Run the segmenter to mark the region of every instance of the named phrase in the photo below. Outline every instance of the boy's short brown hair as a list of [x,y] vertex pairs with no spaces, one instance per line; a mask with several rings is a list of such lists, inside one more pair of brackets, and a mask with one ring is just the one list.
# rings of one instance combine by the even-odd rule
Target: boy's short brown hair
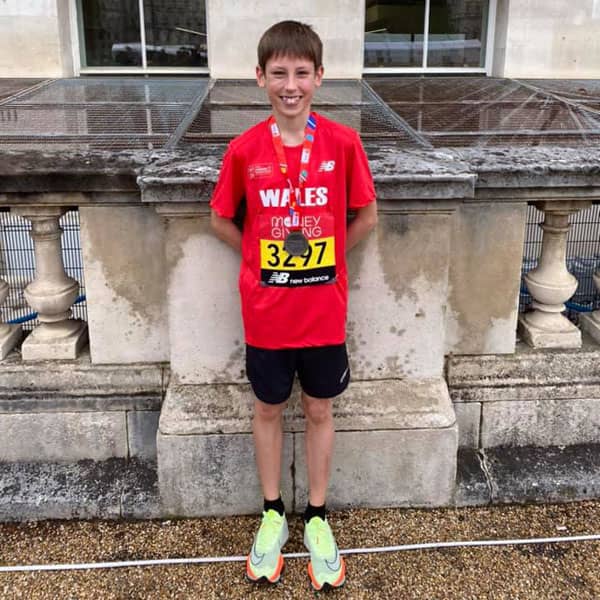
[[264,73],[267,61],[276,56],[288,56],[296,58],[303,58],[313,61],[316,70],[322,66],[322,42],[320,38],[310,25],[291,20],[286,20],[275,24],[265,31],[258,44],[258,63]]

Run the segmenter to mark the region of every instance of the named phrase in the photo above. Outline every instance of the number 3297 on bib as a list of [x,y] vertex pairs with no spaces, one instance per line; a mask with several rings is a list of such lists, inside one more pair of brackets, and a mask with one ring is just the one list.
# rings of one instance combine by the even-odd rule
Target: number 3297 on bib
[[297,287],[333,283],[336,277],[335,254],[335,238],[333,236],[309,240],[307,251],[302,256],[292,256],[285,251],[283,240],[260,239],[260,247],[261,285],[266,286],[289,287]]

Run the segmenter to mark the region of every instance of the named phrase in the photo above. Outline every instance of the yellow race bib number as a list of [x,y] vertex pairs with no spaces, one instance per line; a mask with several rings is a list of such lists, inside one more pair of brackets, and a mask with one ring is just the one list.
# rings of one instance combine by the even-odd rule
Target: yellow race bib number
[[260,239],[260,253],[261,281],[262,285],[293,287],[330,283],[335,280],[335,239],[333,236],[307,240],[309,244],[306,252],[300,256],[293,256],[284,251],[284,240]]

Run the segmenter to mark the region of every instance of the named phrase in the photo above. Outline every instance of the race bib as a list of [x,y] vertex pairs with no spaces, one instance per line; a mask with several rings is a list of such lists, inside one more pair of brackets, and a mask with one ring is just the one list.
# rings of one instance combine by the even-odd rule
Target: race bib
[[291,256],[284,248],[284,242],[289,230],[285,222],[286,217],[270,215],[260,215],[260,264],[261,286],[295,287],[333,283],[336,277],[334,222],[333,214],[314,215],[303,215],[301,219],[301,231],[308,241],[308,247],[305,253],[300,256]]

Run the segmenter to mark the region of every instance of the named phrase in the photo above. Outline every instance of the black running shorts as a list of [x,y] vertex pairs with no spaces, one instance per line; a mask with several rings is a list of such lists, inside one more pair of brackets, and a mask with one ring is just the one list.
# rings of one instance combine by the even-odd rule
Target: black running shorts
[[290,395],[296,371],[303,391],[310,396],[318,398],[331,398],[340,394],[346,389],[350,379],[350,375],[346,345],[344,344],[294,349],[284,349],[272,350],[246,345],[246,364],[247,376],[258,399],[269,404],[278,404],[287,400]]

